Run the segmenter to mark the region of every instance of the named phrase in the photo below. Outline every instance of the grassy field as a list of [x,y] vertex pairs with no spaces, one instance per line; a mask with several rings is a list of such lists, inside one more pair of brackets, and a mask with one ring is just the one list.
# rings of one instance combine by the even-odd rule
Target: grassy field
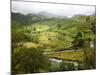
[[[61,59],[64,60],[69,61],[73,61],[84,62],[85,60],[84,50],[78,50],[74,51],[68,52],[63,52],[59,53],[61,52],[57,53],[50,54],[46,55],[51,58]],[[88,56],[87,57],[91,56],[93,52],[91,51],[93,50],[87,50],[88,55],[87,53]]]

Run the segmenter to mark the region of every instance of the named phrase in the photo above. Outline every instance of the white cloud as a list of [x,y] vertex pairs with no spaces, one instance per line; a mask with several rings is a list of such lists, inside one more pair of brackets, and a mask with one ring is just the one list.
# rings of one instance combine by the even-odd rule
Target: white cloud
[[[74,15],[81,14],[89,15],[94,13],[95,11],[95,6],[90,6],[76,5],[69,5],[65,4],[67,5],[60,4],[56,4],[42,3],[27,2],[22,2],[18,1],[20,2],[16,1],[13,1],[12,4],[12,10],[13,12],[17,12],[26,13],[24,14],[29,13],[38,13],[42,11],[44,11],[59,15],[64,16],[70,17]],[[55,1],[57,0],[53,0]]]

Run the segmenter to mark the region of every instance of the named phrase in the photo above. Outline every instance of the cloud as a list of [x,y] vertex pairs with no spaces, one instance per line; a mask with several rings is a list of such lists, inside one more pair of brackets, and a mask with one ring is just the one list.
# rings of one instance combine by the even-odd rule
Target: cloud
[[95,13],[95,6],[90,6],[76,5],[66,5],[68,4],[65,5],[61,4],[57,4],[43,3],[28,2],[15,1],[12,1],[12,12],[18,12],[26,14],[31,13],[38,13],[42,11],[44,11],[58,15],[70,17],[74,15],[82,14],[86,15],[90,15],[94,13]]

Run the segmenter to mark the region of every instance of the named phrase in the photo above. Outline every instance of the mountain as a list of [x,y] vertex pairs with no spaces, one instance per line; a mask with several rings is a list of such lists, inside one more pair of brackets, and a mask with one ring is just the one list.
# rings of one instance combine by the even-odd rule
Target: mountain
[[50,18],[55,17],[57,17],[57,15],[50,13],[43,11],[39,13],[38,14],[38,15],[45,16]]
[[15,21],[21,25],[28,25],[33,23],[32,18],[32,17],[24,14],[18,13],[13,13],[12,11],[11,16],[12,21]]
[[37,14],[43,16],[50,18],[68,18],[66,16],[62,16],[51,13],[49,12],[43,11]]
[[[30,13],[30,14],[15,13],[13,12],[11,14],[12,23],[15,23],[15,22],[18,23],[19,25],[30,25],[37,22],[40,22],[41,21],[51,20],[52,18],[50,18],[50,17],[46,16],[47,15],[46,13],[43,13],[43,14],[35,14],[35,13]],[[45,15],[44,15],[45,14]],[[49,15],[49,14],[48,15]]]
[[33,13],[25,14],[12,12],[11,14],[12,24],[14,25],[16,25],[12,23],[16,23],[20,25],[32,25],[34,23],[46,21],[50,20],[48,21],[52,20],[57,19],[55,20],[64,19],[68,19],[68,18],[64,16],[56,15],[55,14],[44,11],[37,13]]

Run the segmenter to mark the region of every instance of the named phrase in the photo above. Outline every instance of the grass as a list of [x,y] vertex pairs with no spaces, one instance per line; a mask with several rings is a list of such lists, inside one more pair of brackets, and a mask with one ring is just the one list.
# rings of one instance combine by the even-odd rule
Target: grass
[[38,44],[30,42],[27,42],[23,44],[24,47],[31,48],[37,48],[38,46]]
[[51,58],[55,58],[64,60],[68,61],[71,60],[69,61],[74,61],[83,62],[84,60],[84,51],[82,50],[77,50],[79,51],[68,52],[64,52],[51,54],[46,55]]

